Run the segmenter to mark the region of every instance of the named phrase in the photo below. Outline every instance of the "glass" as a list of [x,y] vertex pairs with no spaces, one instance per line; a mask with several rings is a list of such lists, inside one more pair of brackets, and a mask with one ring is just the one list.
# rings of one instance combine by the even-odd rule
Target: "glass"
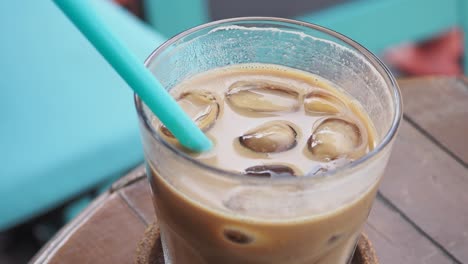
[[[152,125],[157,119],[136,95],[135,100],[139,118],[149,180],[151,184],[156,212],[160,226],[166,263],[172,264],[307,263],[348,263],[352,257],[361,229],[367,218],[387,162],[401,117],[401,101],[398,87],[389,70],[369,51],[345,36],[320,26],[287,19],[254,17],[229,19],[205,24],[182,33],[169,40],[156,50],[146,61],[147,66],[168,90],[193,75],[215,68],[244,63],[263,63],[283,65],[318,75],[332,82],[360,102],[375,126],[377,145],[373,150],[356,161],[318,177],[302,177],[282,179],[254,178],[209,166],[194,159],[169,144],[160,137]],[[241,186],[249,189],[248,198],[253,205],[262,207],[262,213],[234,213],[224,206],[229,193]],[[287,212],[287,218],[275,219],[275,213],[280,211]]]

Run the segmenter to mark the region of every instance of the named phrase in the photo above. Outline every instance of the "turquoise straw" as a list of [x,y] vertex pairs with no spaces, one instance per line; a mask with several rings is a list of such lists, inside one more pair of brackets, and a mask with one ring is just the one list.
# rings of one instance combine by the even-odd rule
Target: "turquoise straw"
[[182,109],[164,88],[160,82],[155,77],[121,41],[115,36],[112,33],[100,19],[89,2],[91,0],[54,0],[57,5],[86,37],[142,100],[146,104],[183,146],[198,152],[206,151],[212,148],[212,143]]

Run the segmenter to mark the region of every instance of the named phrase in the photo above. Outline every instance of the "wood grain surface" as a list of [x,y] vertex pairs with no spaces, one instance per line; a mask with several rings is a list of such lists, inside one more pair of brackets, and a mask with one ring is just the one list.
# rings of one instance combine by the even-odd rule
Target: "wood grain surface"
[[418,78],[401,80],[400,83],[404,104],[405,119],[424,131],[429,138],[439,144],[446,150],[454,154],[452,157],[461,161],[466,168],[468,161],[468,128],[468,80],[464,78],[438,77],[428,77],[423,80]]
[[384,264],[403,263],[414,263],[437,264],[453,263],[438,247],[434,245],[425,237],[421,234],[396,211],[378,196],[365,227],[365,232],[370,238],[377,253],[380,263]]

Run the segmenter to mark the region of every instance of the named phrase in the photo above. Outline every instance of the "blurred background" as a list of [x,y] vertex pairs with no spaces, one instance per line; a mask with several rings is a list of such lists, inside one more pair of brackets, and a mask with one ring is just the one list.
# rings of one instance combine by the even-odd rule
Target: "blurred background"
[[[73,218],[114,181],[143,160],[135,112],[133,108],[132,95],[121,80],[55,6],[48,0],[0,1],[1,62],[0,89],[0,156],[0,263],[25,263],[65,224]],[[143,61],[148,54],[169,37],[190,27],[213,20],[243,16],[271,16],[293,18],[323,25],[349,36],[380,56],[398,77],[422,75],[463,75],[463,28],[468,28],[467,1],[459,0],[241,0],[234,1],[226,0],[94,0],[103,18],[127,43]]]

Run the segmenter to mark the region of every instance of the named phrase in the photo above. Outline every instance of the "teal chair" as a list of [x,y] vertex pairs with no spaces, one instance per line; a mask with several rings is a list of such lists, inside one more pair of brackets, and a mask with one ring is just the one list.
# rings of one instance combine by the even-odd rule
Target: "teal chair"
[[[356,40],[375,53],[381,53],[385,48],[408,41],[418,41],[427,39],[435,34],[455,26],[459,26],[468,34],[468,0],[351,0],[348,2],[319,12],[297,16],[295,19],[319,24],[342,33]],[[149,22],[162,33],[170,36],[187,28],[201,23],[209,21],[208,13],[206,8],[208,0],[196,0],[192,1],[178,0],[145,0],[146,16]],[[468,41],[465,41],[465,72],[468,76]]]
[[[50,0],[0,1],[0,32],[2,36],[0,45],[0,232],[57,206],[99,185],[115,175],[119,175],[143,160],[136,116],[131,91],[120,78]],[[92,0],[103,18],[143,61],[165,39],[150,28],[107,0]]]

